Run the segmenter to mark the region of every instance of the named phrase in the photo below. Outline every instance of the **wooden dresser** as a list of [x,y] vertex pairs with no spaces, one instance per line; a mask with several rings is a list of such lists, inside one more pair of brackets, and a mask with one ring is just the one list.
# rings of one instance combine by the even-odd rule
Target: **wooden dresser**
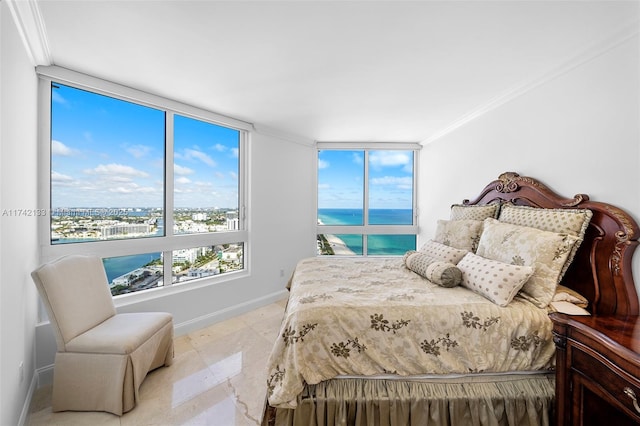
[[550,315],[554,325],[554,340],[557,349],[556,362],[556,416],[557,425],[640,425],[640,316],[572,316],[556,313]]

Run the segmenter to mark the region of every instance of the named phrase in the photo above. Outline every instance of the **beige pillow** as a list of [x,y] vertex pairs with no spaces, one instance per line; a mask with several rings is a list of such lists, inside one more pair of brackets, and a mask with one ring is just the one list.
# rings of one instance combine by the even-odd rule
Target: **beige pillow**
[[587,298],[583,296],[579,293],[569,288],[562,285],[558,285],[556,292],[552,300],[558,302],[563,301],[571,303],[582,308],[587,308],[589,302]]
[[458,269],[462,272],[462,285],[483,296],[499,306],[507,306],[533,273],[533,268],[529,266],[512,265],[501,262],[495,260],[487,259],[469,252],[457,265]]
[[569,302],[565,301],[552,301],[549,305],[549,310],[552,312],[558,312],[567,314],[572,315],[583,315],[587,316],[592,315],[587,310],[581,307]]
[[438,220],[434,241],[456,248],[474,252],[476,251],[482,230],[483,222],[478,220],[458,220],[452,221],[442,220]]
[[546,231],[577,236],[578,240],[569,254],[566,262],[561,271],[560,278],[564,275],[584,238],[584,234],[593,215],[592,211],[588,209],[549,209],[526,206],[519,206],[508,203],[504,203],[501,209],[498,219],[501,222],[530,227]]
[[421,247],[419,251],[439,260],[450,263],[457,264],[464,256],[468,251],[448,246],[431,240],[426,243]]
[[454,264],[439,260],[424,253],[416,252],[408,252],[404,257],[404,262],[407,268],[434,283],[443,287],[454,287],[460,284],[461,280],[461,272]]
[[452,205],[450,215],[450,220],[479,220],[481,221],[487,218],[497,218],[500,210],[500,203],[495,202],[487,205],[462,205],[458,204]]
[[520,295],[541,308],[545,308],[553,298],[559,281],[562,268],[578,238],[572,235],[549,232],[533,228],[509,224],[492,219],[486,219],[477,252],[479,256],[515,265],[530,266],[534,268],[534,273],[524,285]]

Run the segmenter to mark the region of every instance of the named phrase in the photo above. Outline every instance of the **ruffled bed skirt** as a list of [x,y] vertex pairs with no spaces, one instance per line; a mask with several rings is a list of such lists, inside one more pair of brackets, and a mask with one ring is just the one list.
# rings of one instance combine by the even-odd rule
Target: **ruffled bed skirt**
[[506,376],[489,382],[483,380],[472,381],[468,378],[461,380],[431,382],[387,380],[341,379],[322,382],[316,385],[308,385],[298,397],[297,409],[277,409],[267,408],[262,425],[289,426],[318,426],[341,425],[368,426],[376,425],[449,426],[475,425],[547,426],[553,423],[555,377],[552,373],[525,377]]

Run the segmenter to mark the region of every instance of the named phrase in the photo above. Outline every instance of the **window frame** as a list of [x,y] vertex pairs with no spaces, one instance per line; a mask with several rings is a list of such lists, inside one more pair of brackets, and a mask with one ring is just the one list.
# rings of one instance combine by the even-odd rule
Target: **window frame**
[[[61,256],[80,253],[97,255],[102,258],[123,256],[162,251],[164,257],[171,256],[174,250],[224,244],[243,243],[244,266],[241,270],[190,281],[186,283],[172,284],[172,266],[169,261],[163,264],[163,287],[114,296],[114,302],[118,299],[125,299],[129,302],[151,298],[156,294],[195,288],[249,275],[250,264],[247,208],[248,202],[248,150],[253,124],[217,114],[183,103],[56,66],[37,66],[36,71],[38,76],[39,152],[38,164],[40,172],[38,179],[39,187],[38,204],[45,207],[46,214],[40,216],[38,222],[38,234],[41,261],[45,263]],[[52,244],[51,239],[51,127],[51,83],[56,83],[160,110],[165,113],[164,221],[165,235],[156,237],[89,241],[78,243]],[[238,209],[239,229],[232,231],[190,234],[173,234],[174,169],[173,117],[179,115],[230,128],[239,131],[238,186]]]
[[[316,142],[316,187],[316,235],[327,234],[345,234],[362,235],[362,255],[356,254],[355,257],[388,257],[393,255],[374,255],[368,254],[368,235],[413,235],[417,236],[419,232],[418,220],[419,216],[418,205],[418,191],[417,187],[419,171],[419,153],[423,146],[418,143],[396,142]],[[324,150],[361,151],[365,152],[364,163],[363,188],[363,225],[321,225],[317,224],[319,204],[318,196],[319,172],[318,164],[319,152]],[[369,155],[370,151],[413,151],[413,183],[412,204],[413,208],[411,225],[368,225],[369,207]]]

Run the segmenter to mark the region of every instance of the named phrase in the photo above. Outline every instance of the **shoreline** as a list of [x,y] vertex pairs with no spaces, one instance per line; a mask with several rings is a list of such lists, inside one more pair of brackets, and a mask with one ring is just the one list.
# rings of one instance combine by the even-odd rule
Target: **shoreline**
[[356,255],[346,244],[346,243],[335,235],[331,234],[323,234],[333,251],[334,251],[334,255],[350,255],[354,256]]

